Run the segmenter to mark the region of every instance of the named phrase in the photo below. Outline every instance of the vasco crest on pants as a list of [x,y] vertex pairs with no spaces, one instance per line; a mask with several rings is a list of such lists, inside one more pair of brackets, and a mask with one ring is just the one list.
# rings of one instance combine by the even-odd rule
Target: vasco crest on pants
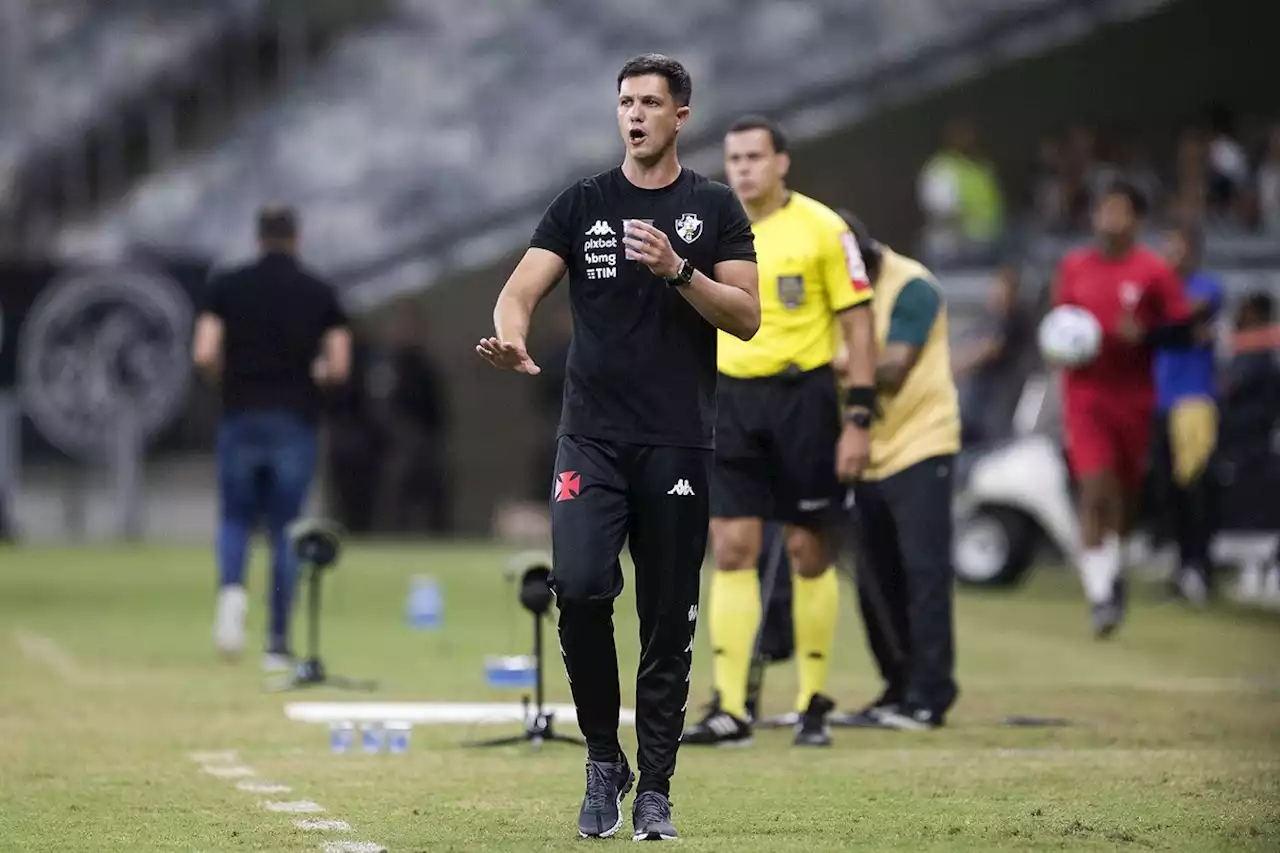
[[166,277],[134,268],[111,268],[76,273],[54,281],[33,306],[20,331],[18,386],[25,412],[48,441],[68,454],[81,458],[101,456],[110,446],[126,413],[132,420],[141,440],[147,440],[173,420],[184,402],[190,374],[189,343],[194,312],[185,291]]

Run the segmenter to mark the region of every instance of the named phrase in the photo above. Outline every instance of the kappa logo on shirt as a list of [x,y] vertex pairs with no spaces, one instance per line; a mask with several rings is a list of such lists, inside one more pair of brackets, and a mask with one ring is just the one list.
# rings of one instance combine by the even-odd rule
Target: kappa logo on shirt
[[1133,310],[1141,299],[1142,295],[1142,288],[1140,284],[1132,281],[1126,281],[1122,283],[1120,291],[1121,302],[1126,310]]
[[611,227],[606,220],[597,220],[594,225],[585,232],[585,236],[616,236],[616,232]]

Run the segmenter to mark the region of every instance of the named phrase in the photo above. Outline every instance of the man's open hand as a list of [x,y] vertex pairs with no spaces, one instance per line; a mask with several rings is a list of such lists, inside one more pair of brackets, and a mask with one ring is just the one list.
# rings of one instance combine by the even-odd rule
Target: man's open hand
[[627,224],[627,230],[624,235],[625,257],[630,260],[639,261],[655,275],[662,278],[672,278],[680,272],[682,261],[672,247],[666,234],[653,226],[638,220],[630,220]]
[[495,337],[481,339],[476,348],[477,353],[492,365],[499,368],[534,375],[540,373],[540,369],[528,355],[523,341],[504,342]]

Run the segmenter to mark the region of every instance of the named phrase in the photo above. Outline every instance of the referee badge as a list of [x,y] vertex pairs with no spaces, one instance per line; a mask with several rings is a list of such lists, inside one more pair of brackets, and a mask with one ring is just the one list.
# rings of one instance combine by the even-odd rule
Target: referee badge
[[805,303],[805,288],[803,275],[777,276],[777,292],[779,300],[784,307],[789,310],[795,310]]
[[679,237],[687,243],[692,243],[699,237],[702,232],[703,224],[702,220],[694,213],[685,213],[676,219],[675,226],[676,232]]

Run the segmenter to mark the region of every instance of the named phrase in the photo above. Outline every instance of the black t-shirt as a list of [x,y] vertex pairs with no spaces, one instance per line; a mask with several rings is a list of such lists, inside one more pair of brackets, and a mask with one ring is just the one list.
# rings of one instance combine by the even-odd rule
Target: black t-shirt
[[529,245],[559,254],[567,263],[574,331],[568,354],[559,434],[647,444],[711,448],[714,440],[717,331],[673,288],[639,262],[625,259],[624,219],[648,220],[667,235],[675,251],[711,278],[718,261],[756,259],[750,221],[729,187],[685,169],[671,185],[651,190],[636,187],[616,168],[569,186],[551,203],[537,228]]
[[310,420],[318,419],[323,399],[311,376],[311,363],[320,355],[322,338],[327,331],[349,323],[333,288],[301,268],[294,259],[282,254],[268,254],[256,263],[219,274],[210,282],[204,310],[224,321],[224,360],[221,387],[223,413],[286,408]]

